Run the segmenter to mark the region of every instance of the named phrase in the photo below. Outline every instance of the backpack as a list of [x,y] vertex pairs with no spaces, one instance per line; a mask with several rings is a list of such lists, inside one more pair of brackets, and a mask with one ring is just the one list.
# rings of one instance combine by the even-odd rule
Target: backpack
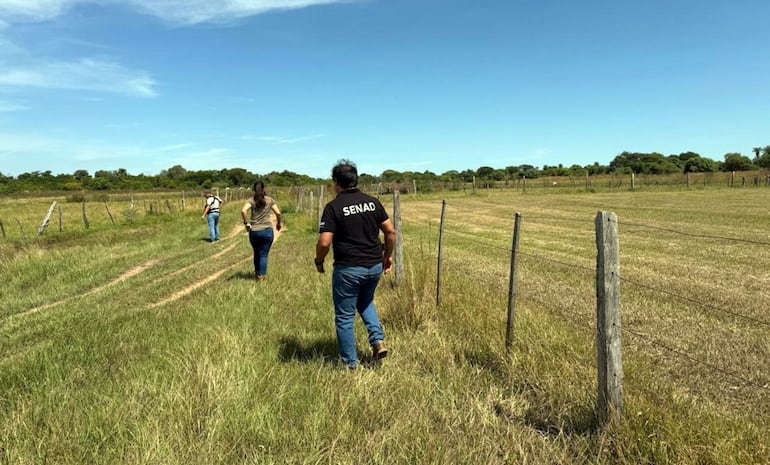
[[208,207],[209,205],[209,211],[218,211],[223,203],[221,199],[218,196],[214,195],[211,196],[212,200],[210,204],[207,202]]

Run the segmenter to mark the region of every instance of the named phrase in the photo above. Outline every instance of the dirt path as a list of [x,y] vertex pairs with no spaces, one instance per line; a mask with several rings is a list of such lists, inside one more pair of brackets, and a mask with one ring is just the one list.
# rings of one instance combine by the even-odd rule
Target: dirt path
[[83,297],[91,295],[113,286],[122,282],[133,276],[134,276],[159,263],[160,259],[154,259],[130,269],[122,274],[112,281],[97,287],[78,295],[72,296],[31,309],[25,312],[13,315],[9,317],[23,317],[46,309],[55,306],[63,304],[77,297]]
[[[114,286],[160,263],[161,259],[152,259],[126,271],[113,280],[109,282],[89,290],[80,294],[74,295],[30,309],[24,312],[7,316],[7,320],[28,316],[56,306],[64,304],[76,298],[89,296]],[[172,276],[200,266],[209,261],[220,257],[232,251],[238,244],[232,239],[247,240],[245,229],[241,224],[235,224],[223,241],[232,242],[214,254],[174,271],[166,276]],[[252,261],[252,255],[231,265],[192,283],[188,286],[157,302],[150,304],[147,308],[153,308],[176,300],[217,278],[227,271],[248,261]],[[280,231],[275,230],[275,237],[274,242],[278,240],[284,229]]]
[[[206,276],[205,278],[194,282],[186,287],[159,301],[148,305],[148,308],[154,308],[174,301],[191,293],[195,290],[205,285],[218,278],[225,272],[237,266],[242,266],[244,263],[252,261],[253,257],[250,253],[248,257],[229,266]],[[231,251],[236,247],[237,243],[233,242],[221,251],[212,256],[188,266],[183,269],[177,270],[174,274],[182,272],[198,266],[212,258],[217,258]],[[229,241],[240,236],[244,240],[248,240],[245,233],[245,229],[242,225],[236,224],[232,229],[230,233],[226,236],[225,240]],[[274,244],[279,238],[281,233],[285,231],[285,227],[279,231],[274,229]]]

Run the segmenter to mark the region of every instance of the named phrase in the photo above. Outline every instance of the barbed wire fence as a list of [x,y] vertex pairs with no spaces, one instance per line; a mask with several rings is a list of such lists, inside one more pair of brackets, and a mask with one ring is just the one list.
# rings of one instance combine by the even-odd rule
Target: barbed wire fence
[[[725,363],[725,356],[714,355],[714,351],[731,342],[721,340],[719,325],[730,325],[729,332],[740,334],[750,331],[756,341],[767,340],[770,329],[770,321],[765,317],[686,294],[664,284],[649,283],[631,269],[625,273],[615,270],[608,273],[613,286],[617,286],[618,302],[621,287],[631,293],[643,293],[645,297],[632,305],[640,313],[652,313],[643,310],[645,302],[662,301],[691,318],[699,318],[697,326],[690,330],[698,337],[680,340],[680,334],[663,334],[645,327],[650,324],[633,313],[621,325],[620,314],[603,331],[616,331],[617,342],[612,342],[620,351],[620,334],[629,341],[628,346],[633,348],[632,356],[656,365],[655,357],[664,353],[668,355],[666,365],[671,372],[684,365],[697,368],[689,373],[694,376],[725,380],[730,384],[726,389],[748,389],[754,399],[761,401],[770,389],[770,379],[767,374],[766,348],[760,342],[753,345],[758,352],[759,364]],[[603,323],[595,319],[601,312],[600,302],[595,301],[588,305],[589,297],[597,298],[600,294],[598,278],[599,259],[595,268],[588,264],[595,256],[576,261],[549,256],[529,250],[519,250],[515,237],[512,245],[503,245],[497,240],[463,230],[453,229],[449,226],[446,201],[442,201],[441,218],[438,225],[406,219],[402,220],[414,229],[430,229],[438,236],[436,299],[437,306],[441,306],[441,256],[452,252],[444,244],[447,238],[458,241],[464,248],[486,249],[490,255],[501,256],[502,252],[511,257],[510,286],[516,286],[514,261],[558,268],[563,272],[594,277],[597,294],[578,298],[554,299],[546,298],[539,294],[526,292],[526,285],[514,293],[520,300],[548,311],[582,332],[589,330],[596,339],[598,353],[604,337],[600,328]],[[622,225],[629,230],[624,239],[633,239],[634,232],[648,229],[656,232],[683,236],[690,240],[704,240],[718,243],[747,244],[762,248],[770,246],[770,242],[754,239],[684,231],[679,229],[633,222],[620,221],[611,215],[605,220],[612,229]],[[574,232],[576,225],[586,225],[578,231],[589,238],[589,222],[580,218],[539,215],[530,217],[516,213],[507,220],[515,224],[517,219],[527,224],[551,224],[557,222],[569,225]],[[606,410],[597,412],[601,418],[622,413],[622,364],[615,376],[619,376],[621,385],[599,388],[599,396],[614,388],[621,397],[615,400],[617,405],[610,404],[603,406],[600,398],[596,405]],[[601,255],[602,242],[596,231],[596,255]],[[515,308],[508,308],[508,321],[515,315]],[[588,313],[590,306],[595,307],[597,313],[593,317]],[[506,346],[512,336],[506,327]],[[594,362],[600,371],[601,359]],[[594,223],[594,232],[598,229],[598,218]],[[659,276],[660,282],[665,282],[665,276]],[[562,300],[569,300],[569,305],[562,304]],[[652,321],[654,317],[649,315],[644,317]],[[608,212],[597,212],[598,217]],[[618,351],[618,361],[623,359]],[[692,310],[700,308],[700,314]],[[716,325],[709,329],[708,324]]]

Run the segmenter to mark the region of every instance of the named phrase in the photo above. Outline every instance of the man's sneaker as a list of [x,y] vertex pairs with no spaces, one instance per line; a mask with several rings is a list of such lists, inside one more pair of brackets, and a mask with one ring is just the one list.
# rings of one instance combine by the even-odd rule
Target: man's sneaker
[[374,360],[379,360],[386,357],[388,353],[388,349],[387,349],[384,344],[382,340],[375,342],[372,346],[372,354]]

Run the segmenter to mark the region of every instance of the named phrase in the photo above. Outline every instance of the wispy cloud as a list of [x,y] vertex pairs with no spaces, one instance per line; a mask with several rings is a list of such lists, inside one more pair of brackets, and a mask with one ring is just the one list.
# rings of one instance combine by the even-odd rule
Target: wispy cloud
[[8,102],[0,101],[0,112],[13,112],[22,111],[30,109],[30,107],[26,105]]
[[19,64],[14,67],[4,66],[0,73],[0,85],[23,87],[30,87],[56,89],[87,90],[116,93],[127,95],[145,97],[153,97],[157,95],[155,88],[156,83],[147,72],[131,70],[116,62],[85,58],[75,62],[54,61]]
[[298,143],[316,139],[324,137],[324,134],[315,134],[311,135],[293,138],[288,138],[277,136],[261,136],[247,135],[241,136],[241,140],[252,141],[256,141],[270,143],[277,145],[290,144]]
[[0,21],[42,21],[51,19],[64,13],[75,5],[88,3],[105,5],[126,4],[138,11],[158,17],[167,22],[185,25],[204,23],[224,23],[250,16],[257,15],[272,11],[298,9],[314,6],[338,3],[347,3],[358,0],[222,0],[216,1],[204,0],[62,0],[0,0]]
[[61,14],[74,4],[79,0],[0,0],[0,21],[5,20],[10,22],[17,20],[34,20],[36,21],[49,19],[57,16]]

